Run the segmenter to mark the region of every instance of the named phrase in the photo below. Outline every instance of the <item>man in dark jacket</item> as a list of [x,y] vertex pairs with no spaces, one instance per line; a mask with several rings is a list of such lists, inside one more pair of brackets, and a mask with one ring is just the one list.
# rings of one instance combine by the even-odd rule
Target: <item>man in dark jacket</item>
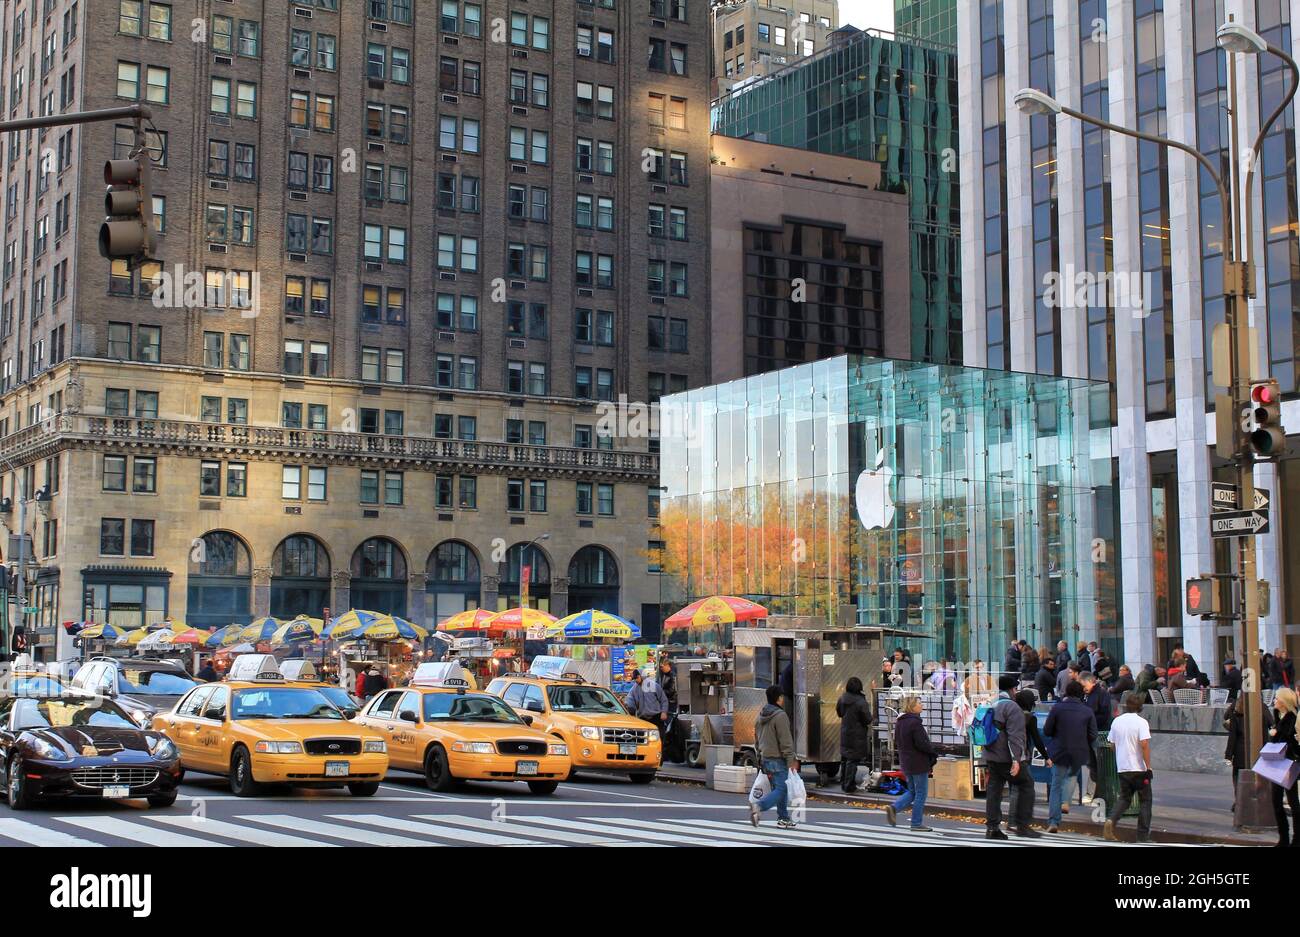
[[1027,744],[1024,713],[1012,696],[1018,683],[1017,674],[1003,674],[999,679],[999,694],[994,704],[993,720],[999,734],[992,744],[984,748],[983,754],[989,773],[986,801],[986,838],[996,840],[1007,840],[1007,835],[1000,830],[1002,817],[1001,804],[1004,791],[1009,785],[1019,789],[1019,796],[1013,796],[1014,816],[1012,820],[1014,830],[1019,836],[1034,838],[1042,835],[1031,828],[1033,801],[1033,781],[1029,771],[1031,754]]
[[1106,686],[1093,673],[1081,673],[1080,678],[1084,691],[1084,702],[1094,714],[1096,719],[1098,731],[1102,732],[1107,731],[1113,718],[1113,702]]
[[776,805],[778,816],[778,828],[793,829],[796,825],[790,816],[788,809],[787,780],[789,771],[799,772],[799,763],[795,758],[790,720],[783,706],[784,700],[779,685],[770,685],[766,691],[767,703],[760,712],[755,725],[756,744],[763,771],[770,777],[771,791],[757,803],[751,803],[751,824],[758,826],[762,812]]
[[1075,773],[1090,762],[1097,736],[1097,725],[1095,715],[1083,701],[1084,691],[1082,683],[1074,682],[1066,686],[1064,697],[1052,707],[1044,726],[1052,768],[1052,775],[1049,794],[1048,833],[1058,832],[1062,816],[1062,805],[1071,797],[1071,782]]
[[219,675],[214,666],[212,658],[207,658],[195,677],[199,680],[205,682],[214,682],[219,680]]
[[1034,678],[1035,687],[1040,700],[1045,701],[1055,698],[1057,681],[1056,660],[1050,657],[1046,657]]
[[857,788],[857,767],[870,759],[872,738],[872,715],[869,703],[863,691],[862,681],[856,676],[847,680],[846,689],[836,704],[836,711],[841,721],[840,739],[841,757],[841,788],[846,793],[853,793]]
[[1067,642],[1063,640],[1058,642],[1056,656],[1056,665],[1058,672],[1062,671],[1067,668],[1072,659]]
[[1237,668],[1235,659],[1230,658],[1224,661],[1223,668],[1224,672],[1221,687],[1228,689],[1228,705],[1234,704],[1241,690],[1242,682],[1241,671]]
[[1003,663],[1003,672],[1018,675],[1021,669],[1022,649],[1023,642],[1018,639],[1012,642],[1006,653]]
[[920,714],[922,706],[920,696],[909,696],[903,704],[904,710],[895,724],[895,742],[901,769],[907,777],[908,790],[885,809],[887,820],[893,826],[897,826],[897,811],[911,807],[911,830],[918,832],[929,832],[930,828],[924,826],[924,808],[928,793],[928,780],[930,772],[937,760],[937,755],[925,729]]
[[675,672],[671,660],[666,657],[661,659],[659,666],[659,684],[668,702],[668,714],[670,715],[676,712],[678,707],[678,692]]

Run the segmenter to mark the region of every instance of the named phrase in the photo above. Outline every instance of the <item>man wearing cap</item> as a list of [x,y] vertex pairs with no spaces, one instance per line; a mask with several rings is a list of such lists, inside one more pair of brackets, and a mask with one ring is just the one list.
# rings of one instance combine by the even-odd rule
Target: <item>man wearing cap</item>
[[1235,659],[1229,658],[1223,662],[1223,677],[1221,688],[1226,688],[1228,692],[1227,704],[1232,705],[1236,700],[1241,690],[1242,682],[1241,671],[1237,668]]
[[668,707],[668,700],[663,690],[652,676],[648,679],[638,669],[633,676],[635,684],[626,699],[626,705],[631,715],[649,722],[662,731],[666,722]]
[[986,838],[994,840],[1007,840],[1007,835],[1000,829],[1002,817],[1001,804],[1004,788],[1011,787],[1012,827],[1019,837],[1036,838],[1042,835],[1030,827],[1033,809],[1033,781],[1030,771],[1031,753],[1026,743],[1025,714],[1013,696],[1018,684],[1018,674],[1006,673],[999,678],[999,694],[994,703],[993,722],[998,731],[997,737],[983,752],[989,773],[986,801]]

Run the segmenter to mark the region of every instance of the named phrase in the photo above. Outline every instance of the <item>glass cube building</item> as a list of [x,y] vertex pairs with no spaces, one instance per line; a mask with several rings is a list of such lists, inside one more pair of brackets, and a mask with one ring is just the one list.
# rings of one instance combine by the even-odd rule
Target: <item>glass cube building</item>
[[847,34],[841,29],[832,44],[817,54],[721,96],[713,106],[714,133],[879,162],[882,167],[882,186],[910,196],[912,358],[954,364],[962,362],[959,175],[958,171],[957,60],[953,48],[920,41],[901,42],[870,31]]
[[[1036,646],[1096,638],[1122,660],[1122,635],[1117,619],[1120,561],[1117,551],[1117,508],[1110,431],[1089,428],[1089,380],[854,356],[843,356],[666,397],[661,410],[663,569],[679,603],[714,594],[744,595],[775,613],[893,626],[925,636],[908,644],[927,659],[998,660],[1012,638],[1022,637]],[[690,643],[726,642],[725,634],[691,634]]]

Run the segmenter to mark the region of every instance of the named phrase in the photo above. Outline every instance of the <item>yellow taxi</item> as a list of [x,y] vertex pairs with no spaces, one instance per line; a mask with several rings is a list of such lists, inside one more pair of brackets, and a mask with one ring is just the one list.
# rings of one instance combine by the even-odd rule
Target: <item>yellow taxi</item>
[[248,654],[237,657],[224,682],[204,684],[186,693],[171,711],[156,714],[152,728],[165,734],[178,747],[185,770],[228,776],[231,790],[237,796],[252,796],[264,783],[306,787],[347,787],[354,796],[373,796],[387,772],[389,759],[386,742],[379,734],[349,720],[316,688],[286,681],[271,655]]
[[361,726],[382,733],[388,745],[392,767],[423,774],[430,789],[444,793],[463,781],[526,782],[533,794],[552,794],[570,771],[568,748],[562,741],[529,727],[528,720],[519,716],[496,697],[471,690],[471,677],[459,664],[445,662],[421,664],[408,687],[387,689],[375,695],[355,719]]
[[630,715],[615,694],[607,688],[585,682],[578,676],[564,673],[565,658],[541,656],[535,659],[529,673],[508,674],[492,680],[487,689],[524,717],[531,717],[533,727],[566,742],[574,772],[580,769],[595,769],[623,773],[634,783],[647,784],[653,781],[662,760],[662,746],[659,731],[650,723]]

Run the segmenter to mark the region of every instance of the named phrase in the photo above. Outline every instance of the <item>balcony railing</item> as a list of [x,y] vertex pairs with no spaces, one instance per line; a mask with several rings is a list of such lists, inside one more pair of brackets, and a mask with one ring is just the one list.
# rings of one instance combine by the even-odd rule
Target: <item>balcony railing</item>
[[193,449],[198,456],[211,449],[244,451],[256,457],[292,460],[359,460],[421,462],[487,472],[521,471],[658,477],[658,455],[654,453],[362,433],[134,417],[59,414],[0,439],[0,455],[17,463],[30,453],[50,445],[79,441],[98,446],[120,443],[130,448]]

